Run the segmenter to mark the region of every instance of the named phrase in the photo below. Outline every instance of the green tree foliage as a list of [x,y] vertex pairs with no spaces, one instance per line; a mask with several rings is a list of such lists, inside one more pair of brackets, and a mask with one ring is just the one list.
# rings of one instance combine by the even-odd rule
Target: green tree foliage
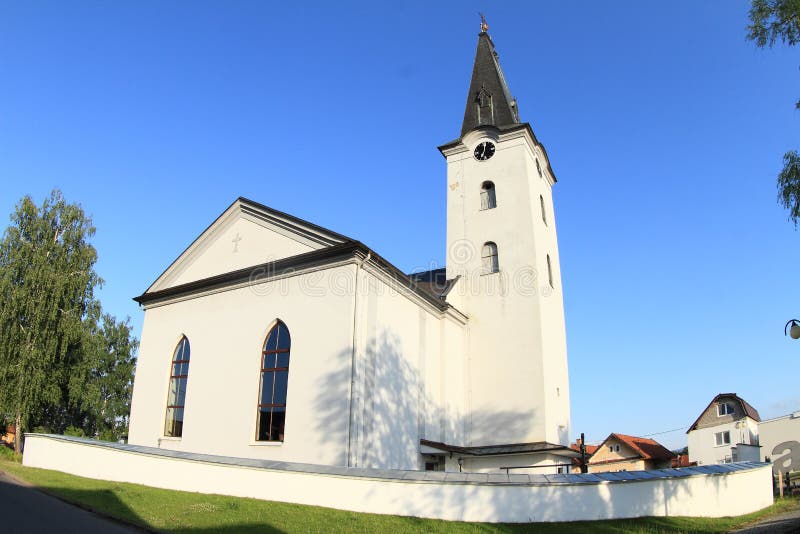
[[125,432],[133,371],[133,356],[138,342],[132,338],[129,322],[118,322],[111,316],[103,316],[93,291],[103,282],[93,269],[98,255],[89,241],[96,230],[79,205],[67,203],[59,191],[55,191],[38,207],[29,196],[19,202],[0,243],[0,398],[0,410],[18,426],[17,436],[27,429],[38,427],[61,432],[72,426],[89,435],[117,438]]
[[135,363],[134,354],[138,346],[138,341],[133,337],[129,321],[119,322],[112,315],[102,315],[102,323],[87,340],[87,349],[79,372],[73,373],[73,382],[70,388],[71,396],[80,398],[78,417],[70,421],[74,425],[78,424],[88,434],[108,440],[118,440],[127,433]]
[[790,219],[797,225],[800,220],[800,154],[795,151],[789,151],[784,156],[784,166],[778,177],[779,201],[789,212]]
[[[756,43],[757,47],[772,47],[777,41],[793,47],[800,41],[800,0],[753,0],[749,14],[751,23],[747,28],[748,32],[747,37]],[[784,154],[784,166],[778,177],[777,185],[779,203],[789,211],[789,219],[797,226],[800,221],[800,154],[796,151],[789,151]],[[800,99],[795,105],[800,110]]]

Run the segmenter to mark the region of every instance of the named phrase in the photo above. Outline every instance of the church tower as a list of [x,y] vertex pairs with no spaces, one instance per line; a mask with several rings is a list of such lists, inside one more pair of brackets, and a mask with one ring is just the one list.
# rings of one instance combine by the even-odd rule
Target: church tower
[[516,100],[512,98],[485,22],[481,26],[460,138],[438,148],[447,160],[447,279],[458,279],[447,299],[469,317],[467,326],[465,443],[474,446],[543,442],[564,445],[569,443],[570,408],[564,312],[552,188],[556,182],[547,154],[528,123],[521,122]]

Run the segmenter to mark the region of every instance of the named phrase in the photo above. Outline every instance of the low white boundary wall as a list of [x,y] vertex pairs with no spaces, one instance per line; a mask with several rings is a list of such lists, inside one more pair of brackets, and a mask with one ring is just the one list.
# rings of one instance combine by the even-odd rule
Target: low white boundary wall
[[564,475],[504,475],[356,469],[199,455],[146,447],[122,445],[54,435],[26,434],[23,465],[56,470],[90,478],[137,483],[162,488],[322,506],[353,511],[466,521],[507,522],[567,521],[656,516],[694,516],[717,517],[745,514],[772,505],[772,470],[768,464],[746,463],[653,471]]

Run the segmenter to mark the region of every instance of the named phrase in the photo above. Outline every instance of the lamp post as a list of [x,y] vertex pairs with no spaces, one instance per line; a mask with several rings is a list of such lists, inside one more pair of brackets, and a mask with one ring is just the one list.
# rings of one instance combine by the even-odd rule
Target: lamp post
[[800,320],[796,319],[790,319],[786,324],[784,329],[785,335],[789,335],[793,339],[800,339]]

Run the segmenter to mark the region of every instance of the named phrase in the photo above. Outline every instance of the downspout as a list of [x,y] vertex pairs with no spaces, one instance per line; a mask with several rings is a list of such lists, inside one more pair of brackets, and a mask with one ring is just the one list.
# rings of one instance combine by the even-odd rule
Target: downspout
[[358,287],[359,273],[364,263],[370,260],[372,251],[368,251],[367,255],[359,262],[356,263],[356,268],[354,288],[354,304],[353,313],[351,367],[351,376],[349,396],[349,411],[346,454],[347,456],[347,466],[351,467],[352,462],[351,453],[353,428],[354,424],[354,396],[356,375],[357,339],[358,295]]

